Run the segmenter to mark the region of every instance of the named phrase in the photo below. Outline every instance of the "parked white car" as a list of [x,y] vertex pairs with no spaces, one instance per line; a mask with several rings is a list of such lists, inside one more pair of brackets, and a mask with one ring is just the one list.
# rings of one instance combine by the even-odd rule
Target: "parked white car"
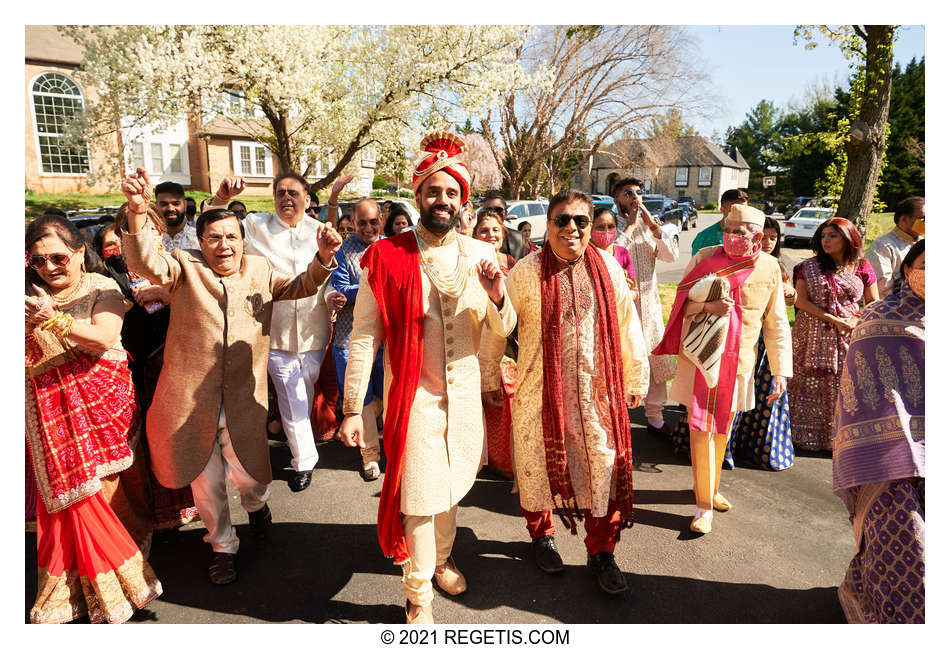
[[824,221],[834,215],[834,210],[829,208],[801,208],[784,223],[782,239],[783,244],[789,244],[801,241],[809,242],[817,228]]
[[531,223],[531,241],[539,245],[545,242],[548,202],[537,200],[518,200],[508,202],[508,213],[506,219],[506,226],[515,231],[522,222],[527,221]]

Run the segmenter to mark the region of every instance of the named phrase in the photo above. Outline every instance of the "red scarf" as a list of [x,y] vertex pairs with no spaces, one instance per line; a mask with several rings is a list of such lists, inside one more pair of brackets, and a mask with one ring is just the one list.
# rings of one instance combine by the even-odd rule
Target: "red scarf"
[[[561,367],[561,300],[559,263],[548,242],[541,250],[541,296],[544,393],[542,420],[547,475],[557,512],[572,534],[577,534],[575,518],[583,519],[583,513],[578,509],[569,473],[564,437],[565,429]],[[633,484],[630,427],[625,400],[620,332],[614,289],[605,262],[594,248],[584,255],[584,264],[591,278],[597,305],[597,344],[605,345],[603,370],[608,392],[610,421],[607,427],[615,447],[616,502],[627,528],[633,525]]]
[[727,280],[730,286],[729,296],[734,300],[734,307],[730,313],[729,323],[716,387],[710,389],[700,371],[696,369],[693,385],[693,398],[690,412],[689,425],[696,430],[709,431],[719,434],[728,434],[731,425],[730,416],[738,364],[739,348],[742,325],[741,312],[741,286],[753,270],[758,254],[737,260],[728,257],[721,246],[716,252],[699,262],[684,278],[678,286],[675,302],[662,340],[653,351],[653,355],[678,354],[681,344],[681,333],[685,312],[684,308],[690,288],[703,277],[712,273]]
[[377,529],[379,541],[385,556],[393,558],[395,563],[402,564],[410,559],[400,513],[401,484],[405,463],[405,448],[409,418],[420,376],[422,363],[424,312],[422,301],[421,276],[418,247],[413,231],[407,231],[376,242],[367,249],[360,262],[377,302],[383,323],[383,340],[388,350],[392,379],[388,397],[383,438],[387,460],[387,466],[378,510]]

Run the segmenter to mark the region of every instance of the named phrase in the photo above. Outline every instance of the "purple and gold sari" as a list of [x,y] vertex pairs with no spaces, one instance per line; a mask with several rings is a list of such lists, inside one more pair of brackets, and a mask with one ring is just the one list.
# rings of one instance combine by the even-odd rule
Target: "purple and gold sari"
[[924,623],[924,586],[925,372],[925,303],[905,285],[902,290],[869,306],[854,329],[841,377],[836,413],[833,464],[833,490],[843,500],[851,516],[857,551],[839,588],[839,598],[849,623]]

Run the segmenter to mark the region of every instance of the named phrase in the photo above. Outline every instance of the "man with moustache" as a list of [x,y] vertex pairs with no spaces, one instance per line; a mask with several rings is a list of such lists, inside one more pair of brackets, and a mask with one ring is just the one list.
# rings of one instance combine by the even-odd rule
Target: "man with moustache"
[[[590,244],[593,205],[589,195],[570,189],[553,197],[548,206],[547,241],[539,253],[530,255],[514,266],[507,280],[508,295],[519,321],[518,382],[512,403],[512,430],[515,469],[521,505],[539,568],[549,574],[563,571],[563,563],[554,542],[555,526],[552,514],[553,509],[576,535],[578,518],[584,521],[587,562],[602,590],[613,595],[628,589],[613,553],[623,528],[633,525],[633,471],[628,408],[638,406],[649,385],[647,352],[624,271],[611,255]],[[497,367],[506,341],[490,335],[484,346],[487,365]]]
[[379,504],[378,535],[383,552],[403,568],[407,623],[432,623],[433,575],[441,589],[452,596],[465,591],[467,584],[451,557],[459,500],[471,489],[485,454],[485,430],[481,402],[482,380],[477,356],[483,325],[504,338],[514,329],[515,319],[492,246],[455,232],[460,207],[469,199],[470,173],[457,157],[467,146],[455,133],[435,132],[422,139],[423,158],[414,169],[413,184],[421,217],[418,226],[373,244],[360,259],[364,274],[357,296],[344,391],[341,437],[349,446],[364,446],[361,413],[377,347],[385,343],[384,366],[385,423],[384,442],[388,464]]
[[[344,306],[337,313],[331,347],[338,385],[339,394],[343,394],[350,339],[353,327],[354,308],[360,286],[363,273],[360,261],[369,246],[379,239],[381,224],[381,216],[377,202],[369,198],[363,198],[354,205],[353,218],[356,230],[354,234],[346,238],[336,256],[337,268],[330,276],[330,285],[345,301]],[[361,475],[365,481],[377,480],[380,475],[379,461],[380,453],[376,416],[381,414],[383,394],[383,373],[382,352],[380,348],[376,356],[362,410],[363,429],[365,448],[360,448],[362,462]]]
[[[270,330],[270,350],[268,356],[268,372],[274,388],[282,425],[292,457],[291,466],[294,473],[288,482],[291,492],[300,492],[309,487],[318,456],[310,418],[313,407],[315,386],[329,341],[330,319],[326,296],[328,282],[317,294],[299,299],[281,301],[274,304]],[[245,230],[245,249],[247,253],[267,257],[276,271],[292,275],[304,272],[317,251],[317,233],[323,228],[315,219],[305,218],[306,210],[311,204],[305,179],[295,172],[284,172],[274,179],[273,192],[276,214],[259,212],[244,216],[235,211]],[[208,205],[208,209],[234,208],[240,201],[232,200],[244,190],[244,180],[239,178],[225,178]]]
[[156,185],[154,189],[155,205],[165,221],[166,230],[162,235],[162,241],[166,251],[170,253],[175,249],[186,250],[191,249],[196,250],[200,248],[195,226],[187,221],[187,204],[182,185],[169,181]]
[[[670,236],[664,232],[642,202],[643,181],[633,177],[619,180],[613,187],[613,196],[619,215],[625,219],[627,224],[622,236],[618,235],[616,243],[627,248],[634,263],[639,290],[639,294],[635,301],[642,326],[643,336],[647,349],[652,350],[662,337],[664,329],[663,316],[656,275],[656,265],[658,261],[669,263],[675,262],[679,256],[679,250]],[[650,371],[650,384],[644,403],[648,432],[655,434],[671,435],[671,429],[665,424],[662,414],[662,407],[667,398],[667,381],[674,377],[676,357],[651,355],[649,359]]]
[[152,227],[146,216],[151,187],[145,169],[139,168],[121,184],[128,201],[128,221],[122,244],[130,270],[165,288],[171,294],[169,337],[180,343],[167,348],[155,396],[147,415],[147,433],[153,470],[161,484],[171,489],[191,486],[196,507],[207,530],[204,540],[212,546],[209,580],[221,586],[237,579],[236,555],[240,543],[231,523],[226,481],[235,485],[254,531],[261,533],[272,524],[268,503],[271,472],[266,434],[267,394],[266,372],[270,325],[275,301],[300,299],[316,294],[333,270],[333,256],[342,241],[332,227],[319,224],[315,232],[317,251],[304,271],[295,276],[276,271],[268,258],[244,253],[244,226],[234,213],[223,209],[204,210],[196,223],[200,249],[167,252],[154,241]]

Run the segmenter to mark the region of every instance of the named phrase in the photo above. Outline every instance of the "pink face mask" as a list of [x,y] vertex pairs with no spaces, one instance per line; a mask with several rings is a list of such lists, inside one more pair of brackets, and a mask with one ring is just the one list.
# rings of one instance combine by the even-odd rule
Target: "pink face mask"
[[723,233],[723,247],[726,254],[732,258],[742,258],[749,257],[759,252],[761,248],[761,244],[753,244],[751,240],[745,236],[728,233]]
[[592,242],[600,248],[604,249],[613,244],[616,238],[617,234],[616,230],[612,231],[593,231],[591,235]]

